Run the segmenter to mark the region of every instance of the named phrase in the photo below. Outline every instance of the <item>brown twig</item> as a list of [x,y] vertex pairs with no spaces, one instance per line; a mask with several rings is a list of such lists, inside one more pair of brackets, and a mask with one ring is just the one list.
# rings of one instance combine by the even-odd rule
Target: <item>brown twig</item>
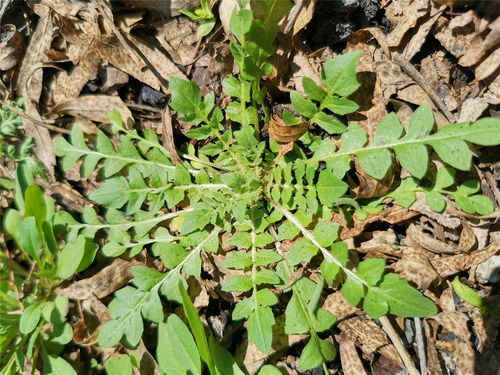
[[43,127],[49,130],[50,130],[64,134],[68,134],[72,133],[69,130],[52,125],[36,119],[20,111],[14,107],[5,102],[1,100],[0,101],[0,105],[1,105],[7,108],[11,111],[23,118],[34,123],[35,124]]
[[456,117],[452,114],[444,103],[425,80],[420,73],[410,62],[405,59],[400,55],[393,53],[391,58],[398,63],[403,71],[411,77],[428,95],[436,105],[450,123],[456,122]]
[[174,142],[173,130],[172,126],[171,117],[168,107],[167,107],[161,112],[162,118],[162,136],[163,142],[170,154],[170,158],[174,164],[179,164],[182,162],[176,150]]
[[417,351],[419,359],[420,365],[420,370],[422,375],[427,375],[427,371],[426,356],[425,346],[422,331],[423,331],[420,318],[414,318],[415,326],[415,336],[417,347]]
[[388,335],[396,350],[400,356],[407,370],[410,375],[420,375],[419,371],[418,371],[413,362],[409,354],[403,344],[399,336],[395,330],[387,317],[388,316],[383,316],[378,319],[382,324],[382,326],[387,335]]

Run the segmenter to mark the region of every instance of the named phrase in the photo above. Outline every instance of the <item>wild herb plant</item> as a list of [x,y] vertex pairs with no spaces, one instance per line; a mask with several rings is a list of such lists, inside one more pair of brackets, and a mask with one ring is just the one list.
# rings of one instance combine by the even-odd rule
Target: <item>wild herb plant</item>
[[29,363],[34,364],[43,359],[43,374],[65,373],[70,375],[77,373],[70,364],[59,355],[73,338],[73,329],[66,319],[69,306],[68,298],[57,296],[53,291],[63,278],[69,277],[73,273],[84,269],[90,265],[97,250],[97,246],[89,242],[88,246],[84,246],[85,254],[75,268],[66,267],[69,258],[73,257],[72,247],[68,245],[65,250],[61,250],[60,242],[65,233],[64,228],[59,219],[64,223],[64,211],[56,212],[55,200],[45,195],[36,183],[33,173],[32,155],[27,154],[18,164],[13,177],[14,203],[15,208],[10,208],[2,219],[3,229],[12,239],[21,253],[17,258],[23,261],[18,263],[4,252],[0,252],[0,262],[8,267],[0,269],[0,298],[0,375],[17,374],[26,369]]
[[[80,173],[85,179],[98,170],[103,184],[88,197],[104,208],[99,210],[87,205],[79,222],[67,213],[58,213],[59,222],[66,221],[66,245],[58,258],[55,276],[66,279],[90,265],[97,251],[96,238],[105,239],[99,250],[107,257],[135,256],[145,248],[165,264],[164,272],[144,266],[132,267],[133,285],[118,290],[108,307],[113,319],[102,326],[98,339],[101,346],[112,347],[121,343],[133,347],[140,343],[144,330],[144,321],[158,324],[158,344],[156,356],[162,372],[169,374],[185,373],[202,374],[202,361],[211,374],[241,373],[231,356],[211,335],[207,335],[186,292],[187,277],[201,277],[202,251],[209,255],[219,251],[223,233],[231,234],[228,243],[238,249],[228,254],[222,267],[233,270],[221,287],[223,292],[233,292],[239,296],[232,313],[232,320],[245,320],[249,338],[264,354],[271,352],[279,298],[287,303],[285,311],[285,334],[309,334],[298,365],[303,370],[324,367],[336,356],[335,345],[325,338],[337,319],[322,306],[324,291],[340,290],[350,304],[361,307],[373,319],[389,314],[405,317],[426,317],[438,312],[434,303],[397,274],[386,268],[385,259],[368,258],[356,263],[345,243],[339,240],[340,226],[331,220],[335,212],[362,217],[380,208],[382,201],[392,199],[408,208],[416,201],[416,192],[423,192],[431,209],[442,212],[450,202],[469,213],[488,214],[494,209],[488,198],[478,194],[479,182],[470,180],[457,187],[454,169],[469,171],[472,155],[469,144],[487,146],[500,144],[499,119],[485,118],[473,123],[451,124],[436,130],[432,110],[426,105],[415,110],[406,131],[394,113],[388,114],[377,127],[373,139],[357,124],[344,125],[333,116],[355,112],[359,106],[348,97],[359,88],[355,69],[361,53],[354,52],[328,60],[323,67],[320,85],[305,77],[303,83],[305,94],[291,93],[291,102],[295,111],[283,111],[283,127],[306,123],[306,131],[286,155],[281,155],[278,141],[265,138],[273,109],[266,106],[266,89],[261,80],[274,69],[267,59],[275,53],[274,40],[278,31],[276,24],[291,7],[286,1],[260,0],[260,14],[244,9],[234,11],[230,24],[235,40],[229,46],[241,73],[223,79],[224,92],[232,101],[224,108],[216,107],[214,92],[203,97],[196,83],[172,77],[170,81],[171,98],[169,104],[186,126],[184,135],[196,141],[178,145],[183,162],[175,165],[153,130],[139,131],[122,120],[116,111],[111,114],[113,139],[103,131],[88,137],[75,125],[68,138],[58,137],[55,149],[65,172],[81,161]],[[369,201],[354,199],[346,182],[355,157],[369,176],[383,179],[396,162],[412,175],[386,195]],[[164,301],[182,304],[192,333],[177,315],[165,316]],[[47,215],[25,213],[19,221],[28,218],[31,226],[46,222]],[[428,174],[432,154],[446,166],[438,170],[434,178]],[[315,275],[306,265],[313,260],[320,262],[321,275]],[[294,241],[289,251],[281,250],[280,243],[285,240]],[[180,346],[184,349],[181,361],[174,361]],[[130,358],[124,356],[120,363],[128,370]],[[275,369],[266,366],[261,373],[272,374]],[[31,250],[27,253],[36,260],[37,252]],[[299,267],[304,269],[301,277],[296,277]]]
[[[331,114],[344,115],[356,111],[359,106],[348,97],[360,87],[355,73],[360,52],[341,55],[325,62],[321,76],[322,86],[305,77],[303,83],[306,96],[293,91],[290,100],[297,113],[285,112],[282,119],[289,125],[307,121],[311,130],[316,124],[329,135],[321,137],[307,131],[284,157],[279,157],[279,144],[273,140],[264,140],[262,127],[269,119],[270,109],[264,106],[266,91],[260,80],[274,69],[267,59],[275,53],[273,43],[277,32],[276,23],[290,7],[284,1],[261,1],[265,17],[257,19],[249,9],[236,10],[231,18],[231,28],[236,38],[230,47],[241,74],[223,79],[224,92],[233,99],[224,109],[215,106],[215,94],[203,96],[195,83],[172,77],[170,81],[171,99],[169,105],[190,128],[183,133],[199,142],[182,146],[184,163],[175,165],[152,131],[139,132],[126,126],[115,111],[112,129],[119,137],[118,150],[103,131],[87,140],[79,127],[74,126],[69,140],[59,138],[55,148],[65,171],[81,160],[82,176],[87,177],[99,167],[104,183],[88,197],[106,209],[102,219],[92,207],[86,207],[81,221],[69,224],[68,243],[85,243],[99,232],[109,240],[101,249],[106,256],[135,255],[146,247],[165,264],[165,273],[145,267],[133,267],[133,284],[117,292],[109,307],[113,319],[101,328],[99,344],[112,347],[122,340],[132,346],[137,345],[143,334],[144,320],[159,323],[157,358],[163,372],[172,374],[170,357],[164,350],[175,345],[173,334],[182,341],[187,329],[176,328],[184,324],[173,315],[165,321],[162,299],[186,304],[185,289],[187,276],[200,277],[202,263],[200,252],[218,252],[221,233],[232,233],[228,243],[238,248],[225,259],[224,267],[241,271],[238,275],[229,276],[222,286],[222,291],[239,293],[241,300],[233,307],[232,320],[247,320],[248,339],[264,353],[270,353],[278,296],[284,292],[289,300],[285,313],[285,333],[290,334],[310,334],[298,366],[305,370],[323,365],[335,358],[335,347],[321,335],[335,324],[335,317],[320,306],[325,287],[339,289],[351,305],[361,306],[372,319],[388,314],[406,317],[423,317],[435,314],[437,309],[433,302],[395,273],[387,269],[384,259],[368,258],[356,264],[352,262],[347,246],[338,237],[339,225],[331,221],[333,212],[341,210],[349,214],[366,215],[366,205],[353,199],[345,179],[355,157],[370,176],[381,180],[396,161],[411,174],[398,188],[377,200],[372,208],[389,198],[406,207],[412,206],[417,191],[423,191],[431,209],[444,211],[449,195],[467,213],[489,214],[494,207],[488,198],[477,194],[479,182],[469,181],[455,188],[455,169],[469,170],[472,156],[469,144],[495,145],[500,143],[499,119],[486,118],[473,123],[451,124],[436,131],[432,110],[426,105],[416,110],[406,131],[392,112],[377,126],[374,139],[369,142],[365,130],[356,124],[345,126]],[[306,271],[300,279],[292,281],[297,269],[317,257],[322,258],[321,276],[314,278]],[[431,149],[447,167],[439,169],[433,182],[426,182]],[[274,245],[284,240],[294,240],[291,251],[282,251]],[[199,353],[211,372],[210,348]],[[200,374],[199,358],[189,369],[193,374]],[[165,224],[170,221],[178,230],[171,231]]]

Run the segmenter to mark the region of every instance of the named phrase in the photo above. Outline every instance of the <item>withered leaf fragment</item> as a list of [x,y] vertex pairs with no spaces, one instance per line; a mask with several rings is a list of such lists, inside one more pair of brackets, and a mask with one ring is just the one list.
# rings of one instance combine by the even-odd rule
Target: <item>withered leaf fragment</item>
[[305,134],[309,127],[309,121],[303,121],[298,124],[290,125],[285,124],[282,118],[281,118],[275,114],[273,114],[269,124],[269,134],[270,138],[278,142],[285,143],[293,142],[297,140],[304,134]]

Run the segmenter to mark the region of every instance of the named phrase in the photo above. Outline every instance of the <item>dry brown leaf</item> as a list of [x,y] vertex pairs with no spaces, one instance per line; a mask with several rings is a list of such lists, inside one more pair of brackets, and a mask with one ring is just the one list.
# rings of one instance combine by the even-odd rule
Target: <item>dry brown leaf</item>
[[459,60],[459,64],[467,67],[475,65],[486,57],[490,50],[497,47],[500,42],[500,19],[497,19],[487,26],[488,31],[482,32],[482,31],[474,35],[466,49],[464,55]]
[[58,295],[67,297],[71,299],[82,300],[91,299],[95,297],[100,298],[106,297],[108,295],[119,289],[128,283],[132,277],[130,268],[139,263],[135,261],[127,261],[117,258],[108,266],[99,271],[97,274],[89,278],[76,281],[66,288],[55,290]]
[[[43,72],[42,68],[43,62],[47,59],[43,51],[50,48],[53,32],[53,24],[51,15],[49,9],[43,6],[37,6],[35,9],[41,18],[38,22],[37,28],[33,33],[21,66],[17,83],[17,94],[25,98],[25,114],[36,120],[43,121],[36,107],[39,101],[42,90],[43,78]],[[26,135],[34,138],[36,145],[34,150],[35,154],[48,170],[51,176],[53,174],[53,168],[56,163],[52,140],[48,130],[35,124],[35,123],[23,117]]]
[[98,69],[102,60],[98,53],[95,49],[91,49],[81,58],[79,62],[69,73],[65,71],[58,72],[57,77],[50,91],[53,93],[53,99],[55,106],[69,100],[78,98],[82,90],[88,81],[95,79],[97,77]]
[[470,10],[449,20],[442,16],[438,21],[435,27],[435,36],[443,46],[452,54],[456,57],[459,58],[464,55],[469,45],[472,38],[487,27],[488,22],[480,19],[474,10]]
[[454,216],[445,212],[439,213],[433,211],[429,209],[425,202],[425,199],[423,195],[417,192],[417,200],[411,207],[412,211],[417,211],[422,214],[428,217],[437,222],[441,225],[447,228],[452,229],[458,229],[461,225],[461,220]]
[[132,119],[132,114],[128,108],[119,97],[106,95],[86,95],[66,101],[52,108],[49,114],[61,115],[64,114],[75,116],[81,116],[97,122],[108,123],[110,122],[109,113],[115,109],[121,114],[123,120]]
[[293,142],[299,139],[308,130],[309,126],[309,121],[302,121],[301,123],[294,125],[286,125],[283,119],[276,114],[273,114],[269,123],[269,134],[270,138],[278,142],[286,143]]
[[354,343],[348,336],[344,334],[339,335],[335,336],[337,343],[338,341],[339,347],[340,358],[342,365],[342,370],[345,375],[365,375],[367,374],[360,359],[356,349]]
[[430,285],[439,278],[439,276],[432,266],[427,257],[422,252],[415,249],[403,247],[402,249],[404,257],[395,264],[395,271],[399,273],[402,277],[411,281],[417,285],[422,290],[427,290]]
[[470,268],[486,260],[500,251],[500,243],[492,243],[492,244],[482,249],[474,251],[468,254],[464,254],[431,260],[431,264],[441,277],[447,277],[455,274],[459,272]]
[[430,325],[429,325],[427,321],[423,320],[423,325],[425,334],[426,352],[426,364],[427,364],[426,368],[428,375],[442,375],[443,373],[436,348],[435,339],[432,333],[432,329]]
[[399,46],[406,32],[415,26],[420,19],[428,13],[429,4],[429,0],[403,0],[399,1],[392,1],[385,9],[387,18],[388,18],[393,26],[393,28],[387,37],[388,45],[391,47],[395,47]]
[[359,309],[351,305],[345,298],[339,290],[334,293],[332,293],[327,296],[322,307],[333,314],[338,320],[344,319],[344,318],[357,312]]
[[465,342],[469,342],[471,337],[470,332],[468,326],[468,321],[469,319],[466,314],[459,312],[442,312],[429,319],[433,319],[436,321],[448,331],[453,333]]
[[338,323],[338,327],[344,334],[358,345],[364,353],[367,359],[372,359],[377,352],[391,361],[402,366],[402,362],[399,355],[393,345],[389,341],[383,330],[372,320],[361,319],[360,317],[353,317]]
[[460,234],[460,238],[459,242],[458,247],[464,250],[464,252],[468,252],[469,251],[475,246],[476,242],[476,237],[474,232],[468,222],[464,220],[462,220],[462,229]]
[[407,230],[407,244],[412,246],[416,246],[421,247],[431,252],[439,254],[455,254],[462,253],[463,249],[451,245],[434,238],[427,234],[423,232],[421,228],[414,224],[411,224]]
[[488,107],[488,103],[484,97],[478,97],[476,98],[467,98],[462,104],[460,111],[458,122],[472,122],[477,120],[484,112]]
[[418,31],[414,34],[409,42],[405,47],[403,52],[403,56],[406,60],[410,61],[420,50],[422,46],[426,40],[427,36],[434,25],[440,16],[447,7],[443,6],[438,10],[432,9],[429,19],[424,22],[418,29]]
[[479,81],[485,80],[498,71],[500,64],[500,48],[498,48],[490,54],[482,63],[475,68],[475,72],[476,78]]
[[[105,43],[101,41],[97,48],[102,58],[117,68],[133,77],[157,90],[162,89],[162,84],[150,68],[144,68],[144,66],[138,66],[137,62],[116,42],[109,41]],[[128,38],[133,46],[142,53],[145,57],[158,72],[164,80],[168,80],[172,76],[178,77],[187,80],[187,78],[171,60],[157,48],[154,47],[153,39],[144,40],[131,35]]]
[[342,240],[345,240],[356,236],[363,232],[364,228],[369,224],[374,222],[381,221],[387,222],[391,224],[401,223],[419,214],[414,211],[404,208],[397,206],[393,206],[378,213],[373,214],[369,214],[365,220],[361,220],[354,216],[354,225],[351,229],[338,220],[335,221],[342,225],[341,235],[340,236]]
[[[296,16],[296,18],[293,23],[290,23],[293,14],[290,15],[288,19],[290,24],[293,25],[293,30],[292,35],[295,36],[299,32],[306,27],[313,18],[314,12],[316,6],[317,0],[302,0],[302,7],[298,10],[300,10]],[[299,4],[297,1],[296,8]],[[292,10],[291,14],[294,11]],[[286,28],[285,31],[286,33]]]
[[24,47],[23,39],[21,35],[17,30],[16,26],[11,24],[0,26],[0,71],[6,71],[16,66],[23,51],[23,45]]
[[453,360],[457,367],[454,372],[458,374],[463,375],[475,374],[476,363],[475,358],[476,358],[474,350],[469,343],[462,342],[458,340],[453,340],[451,341],[436,341],[436,345],[438,349],[444,350],[451,354]]
[[118,88],[129,82],[129,75],[111,65],[108,65],[103,68],[102,72],[99,72],[99,76],[102,81],[101,91],[106,93],[115,91]]

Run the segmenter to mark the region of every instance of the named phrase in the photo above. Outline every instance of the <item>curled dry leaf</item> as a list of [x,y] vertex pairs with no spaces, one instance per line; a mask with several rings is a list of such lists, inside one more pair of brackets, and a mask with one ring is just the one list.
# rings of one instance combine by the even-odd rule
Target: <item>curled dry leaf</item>
[[447,277],[468,269],[486,260],[500,251],[500,243],[494,243],[482,249],[474,251],[468,254],[463,254],[431,260],[431,264],[441,277]]
[[190,10],[196,7],[200,4],[200,0],[124,0],[124,3],[133,8],[141,9],[145,9],[158,12],[164,17],[168,18],[179,15],[179,10]]
[[97,122],[108,123],[110,121],[108,116],[110,112],[116,109],[124,120],[132,118],[132,114],[128,108],[119,97],[106,95],[86,95],[66,101],[52,108],[49,114],[60,115],[65,114],[75,116],[81,116]]
[[16,66],[23,51],[23,40],[21,34],[17,30],[16,25],[8,24],[0,27],[0,71],[6,71]]
[[269,123],[269,134],[270,138],[278,142],[286,143],[293,142],[297,140],[308,130],[309,126],[309,121],[302,121],[301,123],[293,125],[286,125],[282,118],[275,114],[273,114]]
[[488,55],[490,51],[498,46],[500,42],[500,19],[497,19],[488,25],[486,31],[480,30],[482,31],[473,36],[468,47],[467,47],[463,56],[459,60],[459,64],[466,67],[472,66],[483,60]]
[[43,71],[42,67],[43,63],[47,58],[43,51],[50,48],[53,32],[53,24],[51,14],[48,8],[43,6],[37,6],[35,9],[41,18],[38,22],[37,27],[32,35],[20,68],[17,84],[17,94],[25,98],[25,112],[28,117],[23,118],[26,135],[34,138],[36,145],[34,150],[35,154],[44,165],[50,174],[53,175],[53,170],[56,163],[52,140],[48,130],[39,126],[32,121],[28,120],[29,117],[42,122],[42,119],[36,107],[39,101],[42,90],[43,78]]
[[389,19],[393,27],[387,38],[389,47],[395,47],[399,46],[407,32],[416,25],[420,18],[426,15],[428,12],[429,5],[428,0],[403,0],[399,1],[391,1],[385,9],[387,18]]
[[448,244],[432,237],[423,232],[417,225],[411,224],[407,230],[407,242],[409,245],[418,246],[423,248],[431,252],[439,254],[457,254],[463,252],[462,249]]
[[345,240],[356,236],[363,232],[365,227],[369,224],[375,222],[379,221],[383,221],[391,224],[395,224],[403,222],[415,216],[419,215],[419,213],[408,209],[397,206],[392,206],[378,213],[373,214],[369,214],[365,220],[361,220],[354,216],[354,226],[350,228],[346,226],[341,222],[338,223],[342,225],[342,228],[340,236],[342,240]]
[[56,292],[58,295],[67,297],[71,299],[81,300],[92,299],[93,297],[102,298],[110,294],[119,289],[128,283],[132,277],[130,268],[138,263],[123,260],[117,257],[110,265],[104,268],[90,278],[80,280],[71,284],[69,287],[57,290]]

